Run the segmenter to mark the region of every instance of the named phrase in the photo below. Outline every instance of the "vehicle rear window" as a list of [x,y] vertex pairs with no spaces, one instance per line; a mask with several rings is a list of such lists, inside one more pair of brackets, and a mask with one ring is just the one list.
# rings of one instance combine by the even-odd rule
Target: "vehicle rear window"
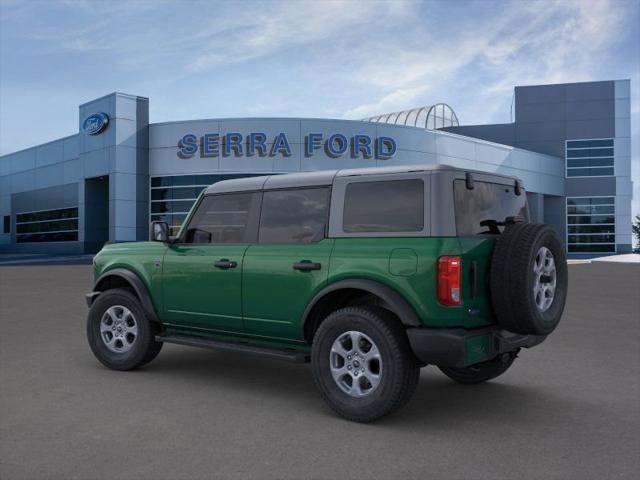
[[323,239],[328,216],[329,200],[329,188],[307,188],[303,189],[295,189],[264,191],[259,231],[259,243],[278,243],[285,244],[308,243]]
[[[521,216],[528,221],[528,211],[525,191],[520,195],[516,195],[513,186],[476,181],[472,190],[466,188],[466,182],[462,180],[454,180],[455,211],[457,235],[463,236],[493,233],[488,226],[481,226],[481,222],[488,220],[493,220],[503,223],[508,216]],[[503,227],[497,227],[502,231]]]
[[[259,200],[259,194],[253,193],[235,193],[233,194],[226,194],[205,196],[191,219],[185,234],[185,243],[198,244],[249,243],[251,218],[255,223]],[[252,231],[255,232],[255,225]]]
[[376,181],[370,182],[355,182],[347,185],[345,195],[343,221],[343,231],[348,233],[403,232],[418,232],[424,229],[424,182],[420,179],[403,180]]

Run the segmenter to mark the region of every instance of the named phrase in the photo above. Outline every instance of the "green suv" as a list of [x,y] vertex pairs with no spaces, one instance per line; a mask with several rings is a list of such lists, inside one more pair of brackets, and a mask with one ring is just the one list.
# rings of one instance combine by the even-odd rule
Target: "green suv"
[[164,342],[240,352],[296,362],[310,362],[319,392],[335,412],[353,421],[372,421],[401,407],[409,400],[418,383],[420,368],[432,364],[458,383],[475,384],[497,377],[508,369],[521,349],[538,345],[555,329],[562,315],[567,291],[567,268],[563,248],[555,232],[546,225],[529,223],[526,193],[521,182],[515,178],[442,166],[416,166],[315,172],[234,179],[213,184],[201,194],[176,237],[170,239],[166,222],[151,222],[151,242],[107,244],[94,258],[95,285],[86,298],[90,308],[87,324],[88,341],[96,357],[109,368],[127,371],[147,364],[158,354]]

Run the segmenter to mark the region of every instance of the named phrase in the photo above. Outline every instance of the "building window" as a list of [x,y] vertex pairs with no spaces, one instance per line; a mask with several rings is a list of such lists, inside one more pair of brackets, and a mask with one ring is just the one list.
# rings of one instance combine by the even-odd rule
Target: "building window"
[[78,207],[64,209],[46,210],[30,212],[23,212],[16,215],[16,241],[19,243],[78,241]]
[[3,221],[3,233],[5,234],[9,234],[10,232],[10,219],[11,219],[10,215],[5,215]]
[[616,253],[615,236],[615,197],[567,197],[567,241],[568,253]]
[[613,139],[593,139],[589,140],[570,140],[566,141],[566,177],[589,177],[610,176],[614,176],[614,143]]
[[150,216],[152,221],[164,221],[168,223],[171,235],[176,235],[195,201],[203,190],[210,185],[222,180],[256,176],[253,174],[230,174],[226,175],[188,175],[151,177],[150,206]]

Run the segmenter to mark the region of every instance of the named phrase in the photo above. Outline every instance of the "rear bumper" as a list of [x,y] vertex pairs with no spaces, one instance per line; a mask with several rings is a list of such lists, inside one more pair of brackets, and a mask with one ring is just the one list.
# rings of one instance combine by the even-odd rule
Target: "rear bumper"
[[539,344],[545,340],[546,336],[516,334],[497,327],[488,327],[477,329],[467,329],[459,328],[449,329],[407,328],[407,333],[413,352],[417,358],[425,364],[452,367],[463,367],[489,360],[503,353],[513,352],[521,348],[529,348]]

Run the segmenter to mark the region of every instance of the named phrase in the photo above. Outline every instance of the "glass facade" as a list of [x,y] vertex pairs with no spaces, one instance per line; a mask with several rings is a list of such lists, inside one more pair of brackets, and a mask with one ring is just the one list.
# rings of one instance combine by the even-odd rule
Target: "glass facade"
[[593,139],[591,140],[570,140],[566,142],[566,177],[572,177],[614,176],[614,143],[613,139]]
[[78,207],[49,210],[20,213],[16,215],[16,241],[19,243],[78,241]]
[[449,105],[442,103],[434,104],[415,109],[396,112],[369,117],[362,120],[366,121],[384,123],[397,125],[414,126],[432,130],[459,125],[458,119],[454,111]]
[[615,236],[615,197],[569,197],[566,199],[567,205],[567,253],[616,253]]
[[203,190],[212,184],[223,180],[256,176],[261,174],[204,174],[198,175],[160,176],[151,178],[150,205],[150,217],[152,221],[164,221],[168,223],[171,235],[176,235],[180,228],[193,204]]

